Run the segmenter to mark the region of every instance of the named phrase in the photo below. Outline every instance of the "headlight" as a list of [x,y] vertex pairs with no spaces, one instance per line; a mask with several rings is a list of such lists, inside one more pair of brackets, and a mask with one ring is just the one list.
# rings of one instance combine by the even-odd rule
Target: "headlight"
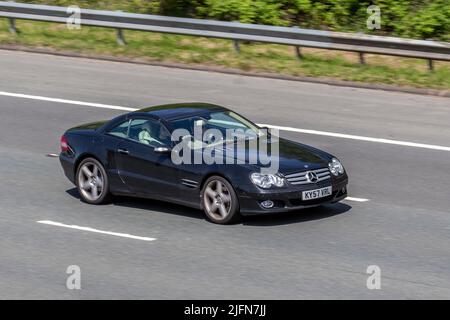
[[344,172],[344,168],[343,166],[338,159],[334,158],[333,158],[329,164],[329,168],[331,172],[334,176],[338,176],[343,174]]
[[284,178],[276,174],[270,174],[252,173],[250,177],[252,183],[259,187],[264,188],[264,189],[269,188],[273,186],[282,187],[284,184]]

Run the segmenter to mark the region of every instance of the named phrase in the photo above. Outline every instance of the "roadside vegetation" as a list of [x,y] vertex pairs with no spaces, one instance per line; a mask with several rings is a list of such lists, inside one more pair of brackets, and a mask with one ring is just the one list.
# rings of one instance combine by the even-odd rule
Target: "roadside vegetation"
[[[327,0],[18,0],[22,2],[64,6],[77,5],[83,8],[114,10],[121,10],[130,12],[212,19],[284,26],[296,26],[307,28],[342,31],[372,33],[412,38],[441,40],[450,42],[450,7],[449,0],[337,0],[331,1]],[[366,8],[372,4],[376,4],[381,9],[381,30],[369,31],[366,26],[367,15]]]
[[426,60],[400,58],[376,55],[366,55],[367,65],[358,64],[358,54],[333,51],[302,48],[303,57],[299,60],[295,55],[293,47],[276,45],[249,43],[251,44],[241,44],[241,54],[234,52],[232,41],[134,31],[124,31],[127,45],[117,45],[114,29],[83,27],[79,30],[68,30],[66,25],[24,21],[16,21],[19,31],[16,35],[9,33],[7,22],[0,18],[0,45],[13,45],[69,51],[87,54],[134,58],[146,61],[173,62],[240,69],[247,71],[266,72],[290,75],[327,78],[385,84],[443,89],[450,89],[450,63],[435,62],[435,71],[428,72]]

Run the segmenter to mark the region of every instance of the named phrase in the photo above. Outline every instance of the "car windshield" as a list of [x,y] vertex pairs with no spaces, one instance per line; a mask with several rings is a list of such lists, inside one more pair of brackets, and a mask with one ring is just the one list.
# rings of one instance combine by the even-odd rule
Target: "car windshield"
[[[202,141],[209,144],[214,143],[232,142],[236,140],[246,139],[247,140],[253,139],[259,136],[263,135],[263,133],[256,125],[233,112],[229,111],[222,112],[217,112],[207,115],[197,116],[176,120],[171,122],[172,130],[185,129],[191,137],[196,138],[194,128],[200,132],[201,132],[204,140],[204,135],[208,135],[208,132],[213,132],[222,134],[219,139],[216,135],[212,141]],[[198,144],[200,141],[193,139],[194,144]]]

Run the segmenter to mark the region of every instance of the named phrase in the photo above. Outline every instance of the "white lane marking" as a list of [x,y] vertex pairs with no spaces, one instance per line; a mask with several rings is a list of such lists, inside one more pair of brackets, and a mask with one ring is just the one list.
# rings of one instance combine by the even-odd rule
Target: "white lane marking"
[[[315,135],[327,136],[348,139],[372,142],[395,145],[398,145],[411,147],[429,149],[443,151],[450,151],[450,147],[403,141],[386,139],[382,138],[377,138],[362,136],[329,132],[306,129],[292,128],[294,127],[277,126],[265,124],[257,124],[260,126],[264,126],[280,130]],[[127,111],[135,111],[139,109],[134,108],[119,106],[94,103],[63,99],[22,94],[0,91],[0,96],[6,96],[20,98],[39,100],[53,102],[77,105],[93,107]]]
[[265,126],[270,128],[274,128],[279,130],[295,132],[308,134],[334,137],[348,139],[364,141],[374,142],[386,144],[398,145],[411,147],[428,149],[444,151],[450,151],[450,147],[435,145],[426,144],[395,140],[362,136],[353,135],[321,131],[306,129],[301,129],[289,127],[277,126],[270,125],[264,124],[258,124],[261,126]]
[[83,227],[75,225],[67,225],[62,223],[46,220],[42,220],[40,221],[36,221],[37,223],[55,226],[73,229],[91,232],[110,235],[115,236],[145,241],[152,241],[157,240],[156,238],[152,238],[139,236],[136,236],[128,234],[113,232],[100,230],[88,227]]
[[352,201],[357,202],[366,202],[370,201],[369,199],[361,198],[350,197],[346,197],[344,200]]
[[45,97],[41,96],[29,95],[24,94],[12,93],[0,91],[0,96],[6,96],[20,98],[45,101],[60,103],[77,105],[93,107],[100,108],[110,109],[126,111],[135,111],[136,109],[131,108],[127,107],[110,105],[95,103],[86,102],[71,100]]

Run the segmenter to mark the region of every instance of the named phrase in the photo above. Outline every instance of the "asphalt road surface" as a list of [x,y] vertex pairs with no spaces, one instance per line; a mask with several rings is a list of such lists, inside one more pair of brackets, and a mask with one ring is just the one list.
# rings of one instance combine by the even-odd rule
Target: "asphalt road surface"
[[[365,299],[396,298],[450,298],[450,99],[444,98],[203,72],[16,52],[0,51],[0,298],[75,299],[117,298],[148,299],[265,299],[360,298]],[[119,198],[108,206],[91,206],[80,202],[77,192],[63,174],[58,159],[45,156],[59,151],[59,138],[65,129],[84,122],[107,119],[126,111],[94,107],[94,103],[135,108],[158,104],[202,100],[227,106],[260,123],[320,131],[317,135],[283,130],[281,135],[330,151],[342,160],[350,176],[349,194],[353,199],[338,204],[288,214],[247,218],[238,225],[220,226],[207,222],[200,211],[156,201]],[[155,239],[151,241],[39,223],[42,220]],[[81,267],[81,290],[66,289],[67,269],[71,264]],[[366,285],[369,265],[377,265],[381,271],[381,290],[369,290]],[[378,138],[374,140],[349,138],[340,134]],[[50,101],[46,98],[60,98],[74,101]],[[339,134],[323,136],[322,131]],[[391,144],[390,140],[408,142]]]

